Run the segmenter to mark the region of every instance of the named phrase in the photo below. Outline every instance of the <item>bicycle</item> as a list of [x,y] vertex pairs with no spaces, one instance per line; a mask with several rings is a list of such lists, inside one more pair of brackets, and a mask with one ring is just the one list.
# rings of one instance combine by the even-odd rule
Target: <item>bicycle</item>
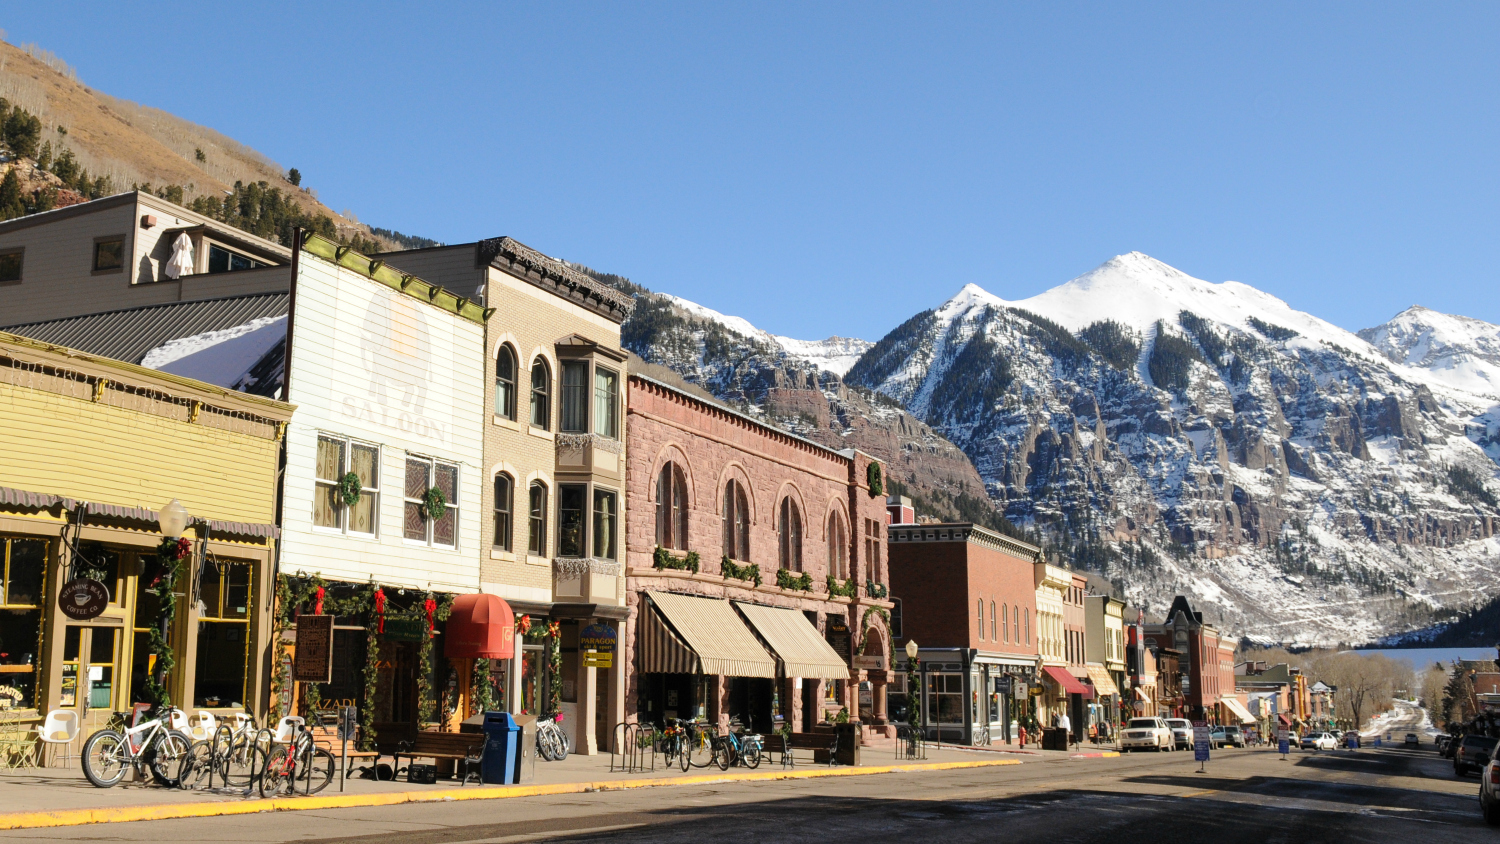
[[108,788],[121,782],[128,766],[135,768],[138,778],[143,778],[147,769],[155,781],[164,786],[176,787],[180,784],[183,762],[192,743],[188,736],[169,727],[174,708],[168,708],[160,715],[133,727],[126,726],[125,713],[115,712],[104,729],[96,731],[85,742],[82,755],[82,767],[86,777],[95,787]]
[[678,755],[684,751],[684,730],[675,719],[670,719],[666,727],[662,730],[658,741],[659,751],[663,755],[666,767],[670,768],[677,763]]
[[[319,793],[331,783],[336,767],[331,751],[316,746],[310,729],[299,719],[290,724],[293,735],[285,744],[272,741],[266,755],[266,762],[259,779],[259,793],[263,798],[276,796],[283,791],[290,796],[298,793],[299,780],[304,794]],[[263,735],[271,734],[269,730],[261,730],[257,735],[257,744]]]
[[563,713],[559,712],[552,715],[540,717],[536,723],[536,748],[539,755],[546,761],[561,761],[566,758],[572,748],[565,732],[560,727],[563,717]]
[[221,722],[210,740],[195,742],[188,750],[180,777],[182,788],[197,788],[206,779],[211,786],[214,774],[222,780],[224,787],[248,790],[255,785],[256,778],[264,766],[267,748],[256,740],[259,731],[252,716],[238,713],[234,726]]
[[679,764],[682,771],[686,772],[692,767],[704,768],[713,763],[713,746],[712,737],[706,722],[690,722],[681,722],[684,733],[679,759]]
[[[757,734],[745,734],[742,726],[736,721],[732,721],[730,730],[725,736],[712,736],[712,762],[718,765],[721,771],[727,771],[731,765],[741,765],[752,769],[759,766],[762,756],[762,738]],[[740,731],[736,732],[735,727],[739,727]]]

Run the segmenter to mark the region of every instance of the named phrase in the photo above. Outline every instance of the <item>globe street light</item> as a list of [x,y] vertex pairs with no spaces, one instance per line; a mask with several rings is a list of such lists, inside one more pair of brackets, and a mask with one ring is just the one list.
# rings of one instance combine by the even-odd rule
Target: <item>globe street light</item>
[[187,510],[175,497],[159,511],[158,518],[159,525],[164,538],[177,539],[181,537],[187,527],[190,516]]

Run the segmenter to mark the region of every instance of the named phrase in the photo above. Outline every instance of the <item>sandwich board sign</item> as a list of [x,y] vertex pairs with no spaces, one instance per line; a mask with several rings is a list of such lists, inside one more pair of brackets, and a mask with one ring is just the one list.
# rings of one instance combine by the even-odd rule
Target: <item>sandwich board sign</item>
[[1210,757],[1210,748],[1211,742],[1210,727],[1206,721],[1199,720],[1192,722],[1193,728],[1195,760],[1201,763],[1208,761]]

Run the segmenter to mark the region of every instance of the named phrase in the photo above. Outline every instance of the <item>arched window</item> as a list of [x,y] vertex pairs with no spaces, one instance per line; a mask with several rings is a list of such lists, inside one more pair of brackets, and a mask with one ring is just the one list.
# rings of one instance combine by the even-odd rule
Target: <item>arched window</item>
[[548,431],[550,424],[550,385],[551,381],[550,370],[545,358],[538,356],[532,363],[531,374],[530,425]]
[[513,480],[508,474],[502,473],[494,476],[493,531],[493,547],[503,551],[510,551],[512,547],[513,521]]
[[978,633],[980,640],[985,640],[985,625],[984,602],[981,598],[977,603]]
[[541,481],[533,481],[529,488],[529,536],[528,553],[537,556],[546,556],[547,520],[547,488]]
[[503,344],[496,358],[495,383],[495,414],[503,418],[515,420],[517,360],[514,352],[508,344]]
[[657,481],[657,505],[656,540],[659,547],[675,550],[688,550],[688,503],[684,472],[674,462],[667,462],[662,468]]
[[731,559],[747,563],[750,559],[749,536],[750,517],[746,492],[738,481],[731,479],[725,487],[722,516],[723,553]]
[[830,514],[827,533],[828,545],[829,572],[834,578],[845,579],[849,578],[848,563],[848,538],[847,529],[841,514],[836,511]]
[[997,622],[996,605],[994,601],[990,601],[990,640],[998,642],[1000,637],[997,634]]
[[789,496],[782,500],[779,513],[778,526],[781,568],[794,572],[802,572],[802,521],[799,508],[794,500]]

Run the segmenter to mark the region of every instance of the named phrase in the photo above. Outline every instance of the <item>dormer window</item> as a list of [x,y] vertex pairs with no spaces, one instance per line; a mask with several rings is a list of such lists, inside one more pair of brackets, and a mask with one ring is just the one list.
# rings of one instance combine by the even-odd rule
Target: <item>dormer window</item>
[[253,269],[268,266],[268,264],[230,250],[215,244],[209,243],[207,272],[211,274]]

